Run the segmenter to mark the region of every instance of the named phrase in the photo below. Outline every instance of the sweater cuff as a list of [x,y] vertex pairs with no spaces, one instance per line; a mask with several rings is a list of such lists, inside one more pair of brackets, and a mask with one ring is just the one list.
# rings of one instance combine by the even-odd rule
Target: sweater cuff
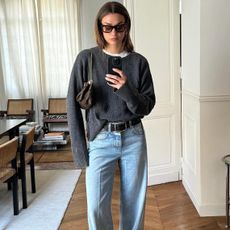
[[136,99],[136,97],[138,94],[138,90],[133,86],[131,82],[127,81],[126,82],[120,89],[119,89],[115,91],[116,94],[125,101],[127,102],[125,103],[129,103],[131,104],[135,103]]

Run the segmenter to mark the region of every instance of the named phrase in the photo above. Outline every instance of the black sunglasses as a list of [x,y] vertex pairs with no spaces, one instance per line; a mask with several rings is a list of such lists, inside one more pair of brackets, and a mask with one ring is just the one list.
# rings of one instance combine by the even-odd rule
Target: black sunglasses
[[104,33],[109,33],[113,31],[111,30],[115,29],[116,32],[124,32],[126,28],[126,24],[124,22],[123,24],[119,24],[114,26],[110,25],[105,25],[101,24],[102,30]]

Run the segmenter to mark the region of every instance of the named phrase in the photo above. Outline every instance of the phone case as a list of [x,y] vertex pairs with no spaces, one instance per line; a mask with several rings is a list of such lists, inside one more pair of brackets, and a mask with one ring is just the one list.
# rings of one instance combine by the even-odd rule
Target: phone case
[[116,68],[122,70],[122,58],[118,56],[119,57],[116,57],[110,56],[108,60],[108,72],[109,74],[113,74],[119,76],[118,73],[114,72],[113,69],[114,68]]

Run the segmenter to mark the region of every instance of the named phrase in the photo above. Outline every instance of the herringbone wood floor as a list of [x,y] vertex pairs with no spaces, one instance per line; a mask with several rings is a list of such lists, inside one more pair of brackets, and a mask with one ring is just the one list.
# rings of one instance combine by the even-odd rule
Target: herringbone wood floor
[[[145,215],[145,230],[213,230],[225,229],[224,228],[225,217],[199,217],[197,212],[185,190],[181,182],[182,181],[177,182],[148,187]],[[87,223],[87,210],[86,205],[85,182],[85,173],[83,171],[70,201],[67,209],[60,226],[59,230],[88,230]],[[54,152],[40,153],[36,154],[36,164],[42,168],[74,168],[70,151],[64,151],[62,152]],[[116,230],[118,229],[119,221],[119,171],[117,170],[114,186],[112,205],[114,225]]]

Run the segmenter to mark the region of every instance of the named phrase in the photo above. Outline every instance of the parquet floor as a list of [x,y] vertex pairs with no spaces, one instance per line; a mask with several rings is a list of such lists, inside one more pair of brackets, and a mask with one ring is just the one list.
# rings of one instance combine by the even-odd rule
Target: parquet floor
[[[197,212],[185,190],[180,180],[179,182],[168,183],[155,186],[148,187],[145,215],[145,230],[215,230],[224,229],[225,217],[199,217]],[[59,230],[88,230],[87,223],[87,210],[86,205],[85,182],[85,173],[83,171],[78,182],[61,223]],[[71,154],[64,150],[63,153],[59,152],[52,152],[36,154],[36,166],[44,168],[72,168],[74,167]],[[119,222],[119,171],[117,170],[114,186],[113,195],[112,206],[114,226],[114,230],[118,230]]]

